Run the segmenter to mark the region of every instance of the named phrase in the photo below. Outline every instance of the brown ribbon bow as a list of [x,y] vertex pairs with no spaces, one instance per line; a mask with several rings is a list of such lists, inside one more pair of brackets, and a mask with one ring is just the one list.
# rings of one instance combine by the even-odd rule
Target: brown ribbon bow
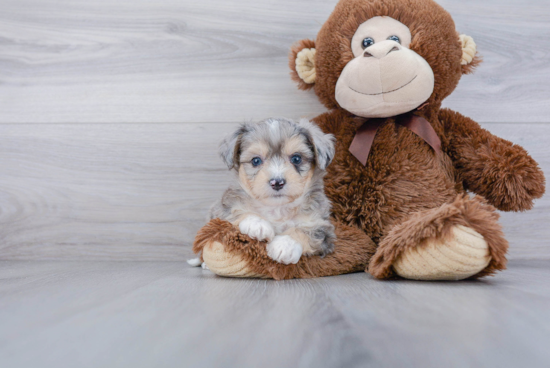
[[[385,119],[368,119],[358,130],[348,150],[365,166],[378,128],[387,120]],[[427,120],[420,116],[409,113],[408,114],[400,115],[395,118],[395,122],[409,129],[429,144],[434,150],[437,153],[441,152],[441,142],[435,131],[431,125]]]

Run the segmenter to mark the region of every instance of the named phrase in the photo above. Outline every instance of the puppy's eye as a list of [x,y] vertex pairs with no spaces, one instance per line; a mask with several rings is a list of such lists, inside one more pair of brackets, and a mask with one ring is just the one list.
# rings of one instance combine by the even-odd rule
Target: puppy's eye
[[261,158],[258,157],[254,157],[251,161],[252,165],[255,167],[256,167],[262,164],[262,162]]
[[297,165],[301,164],[302,162],[302,157],[300,155],[296,154],[292,156],[290,160],[292,164]]
[[398,36],[394,35],[393,35],[389,37],[388,36],[388,40],[390,40],[394,41],[398,43],[400,43],[400,38]]
[[368,37],[362,41],[362,48],[364,49],[368,48],[368,47],[373,45],[375,42],[372,38]]

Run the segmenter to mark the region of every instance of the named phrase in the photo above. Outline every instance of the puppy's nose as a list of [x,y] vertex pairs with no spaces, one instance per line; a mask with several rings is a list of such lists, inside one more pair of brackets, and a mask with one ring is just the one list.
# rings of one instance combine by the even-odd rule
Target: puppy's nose
[[280,178],[274,178],[276,179],[271,179],[269,183],[270,183],[271,187],[276,191],[278,191],[282,189],[286,182],[284,179]]

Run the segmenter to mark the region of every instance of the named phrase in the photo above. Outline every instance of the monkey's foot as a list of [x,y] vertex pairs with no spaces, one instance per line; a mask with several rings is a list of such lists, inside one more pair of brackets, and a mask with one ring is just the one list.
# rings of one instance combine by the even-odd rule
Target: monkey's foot
[[248,265],[248,262],[236,253],[226,251],[224,246],[220,242],[212,241],[202,249],[202,256],[207,267],[214,273],[221,276],[232,277],[259,278],[266,277],[266,276],[253,272]]
[[393,269],[400,276],[408,279],[423,280],[458,280],[465,279],[477,274],[486,268],[491,260],[488,245],[483,236],[471,228],[456,224],[451,230],[451,236],[447,239],[429,238],[424,240],[420,246],[405,250],[397,259],[393,265]]
[[477,278],[493,274],[497,271],[505,269],[508,244],[503,235],[496,210],[480,197],[471,198],[464,193],[456,197],[454,201],[435,208],[417,212],[410,215],[409,218],[393,227],[381,241],[375,254],[370,261],[368,270],[375,278],[386,279],[397,275],[408,279],[425,280],[459,280],[469,278]]

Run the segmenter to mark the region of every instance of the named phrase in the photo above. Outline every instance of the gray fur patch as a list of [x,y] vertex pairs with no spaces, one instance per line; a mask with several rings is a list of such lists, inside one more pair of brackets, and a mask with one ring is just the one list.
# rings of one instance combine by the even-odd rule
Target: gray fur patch
[[317,165],[324,171],[331,162],[334,157],[335,153],[335,145],[334,147],[335,137],[331,134],[327,134],[323,133],[321,129],[315,124],[306,119],[300,119],[299,126],[305,130],[309,136],[315,148],[316,157]]
[[229,169],[233,168],[238,167],[241,144],[242,137],[248,132],[249,128],[247,124],[242,124],[239,129],[225,138],[221,143],[219,147],[219,152],[220,156]]

